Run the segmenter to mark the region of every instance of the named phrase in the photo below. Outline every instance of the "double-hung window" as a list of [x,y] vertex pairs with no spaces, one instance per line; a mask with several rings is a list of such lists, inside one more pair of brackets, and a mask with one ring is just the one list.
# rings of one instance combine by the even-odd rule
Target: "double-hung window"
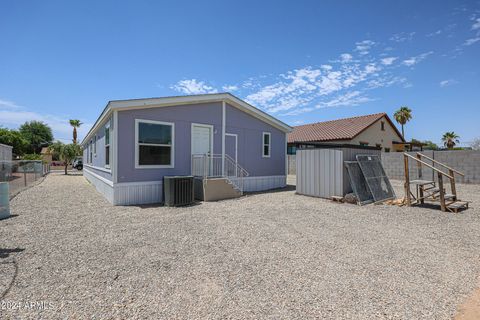
[[263,132],[262,142],[262,157],[270,157],[271,153],[271,134],[268,132]]
[[89,163],[92,164],[93,156],[92,157],[93,151],[92,141],[91,139],[89,146],[90,144],[89,151]]
[[135,137],[135,142],[136,168],[174,168],[174,124],[172,123],[156,121],[135,119],[136,132]]
[[108,126],[109,127],[105,127],[105,163],[105,167],[109,168],[110,166],[110,127]]
[[94,140],[94,146],[93,144],[94,149],[93,152],[95,157],[96,157],[97,151],[97,136],[95,133]]

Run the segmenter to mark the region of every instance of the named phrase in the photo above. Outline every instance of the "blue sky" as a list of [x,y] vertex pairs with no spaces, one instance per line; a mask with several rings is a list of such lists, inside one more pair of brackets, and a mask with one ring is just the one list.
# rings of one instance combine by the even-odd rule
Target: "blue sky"
[[456,131],[464,145],[480,135],[480,1],[288,1],[86,1],[28,1],[0,0],[0,125],[15,128],[26,120],[39,119],[51,124],[57,139],[67,140],[71,138],[71,129],[66,121],[71,118],[79,118],[85,123],[80,130],[81,138],[96,119],[108,100],[228,91],[292,125],[386,111],[390,116],[400,106],[407,105],[412,109],[414,118],[406,127],[407,138],[426,139],[439,143],[443,132]]

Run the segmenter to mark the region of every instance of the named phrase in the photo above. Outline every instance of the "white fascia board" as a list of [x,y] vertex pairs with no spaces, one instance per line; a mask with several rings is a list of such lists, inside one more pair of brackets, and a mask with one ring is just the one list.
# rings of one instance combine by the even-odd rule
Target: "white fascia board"
[[121,110],[143,109],[147,108],[166,107],[180,105],[184,105],[200,103],[219,102],[226,102],[235,107],[261,120],[270,124],[283,132],[291,132],[293,128],[286,124],[242,100],[228,93],[220,93],[216,94],[212,94],[171,97],[124,100],[112,101],[109,104],[112,109]]
[[88,133],[81,143],[83,145],[89,140],[93,132],[95,132],[105,121],[111,114],[114,109],[120,111],[127,110],[163,107],[167,107],[179,105],[186,105],[199,103],[220,102],[226,102],[235,107],[265,122],[286,133],[291,132],[293,128],[255,107],[229,93],[219,93],[217,94],[211,94],[184,96],[153,98],[109,101],[107,105],[102,113]]

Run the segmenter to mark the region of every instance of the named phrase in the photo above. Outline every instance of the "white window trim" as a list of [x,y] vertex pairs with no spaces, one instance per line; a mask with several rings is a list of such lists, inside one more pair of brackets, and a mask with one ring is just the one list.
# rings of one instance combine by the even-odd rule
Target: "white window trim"
[[225,132],[225,136],[227,136],[234,137],[235,139],[235,159],[234,159],[237,164],[238,162],[238,134],[226,133]]
[[[135,119],[135,169],[145,169],[168,168],[174,168],[175,162],[175,124],[171,122],[156,121],[152,120],[139,119]],[[139,133],[139,123],[149,123],[154,124],[167,125],[171,126],[172,134],[172,144],[170,145],[171,151],[171,165],[139,165],[139,145],[138,141]],[[160,144],[141,144],[144,145],[150,145],[161,146]]]
[[[263,132],[262,135],[262,157],[265,158],[270,158],[271,156],[271,143],[272,145],[271,137],[271,133],[269,132]],[[269,137],[269,142],[268,146],[269,154],[267,155],[264,154],[264,147],[268,145],[263,142],[265,141],[264,139],[265,135],[268,135]]]
[[[104,158],[105,163],[104,167],[108,169],[111,169],[112,156],[111,137],[111,132],[109,123],[108,121],[108,125],[105,126],[104,131],[104,142],[105,160]],[[108,165],[106,162],[107,157],[106,153],[106,149],[108,146],[109,153],[108,157],[109,161]],[[106,144],[106,132],[108,129],[108,133],[109,139],[108,144]]]

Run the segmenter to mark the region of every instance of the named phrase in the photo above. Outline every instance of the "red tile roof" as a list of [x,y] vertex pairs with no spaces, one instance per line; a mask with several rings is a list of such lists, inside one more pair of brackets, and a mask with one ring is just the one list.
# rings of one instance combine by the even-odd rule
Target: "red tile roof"
[[293,131],[288,134],[288,143],[299,142],[327,141],[336,140],[348,140],[352,139],[384,116],[394,129],[395,129],[401,140],[401,135],[386,113],[377,113],[379,114],[374,114],[349,118],[341,119],[310,124],[293,127]]

